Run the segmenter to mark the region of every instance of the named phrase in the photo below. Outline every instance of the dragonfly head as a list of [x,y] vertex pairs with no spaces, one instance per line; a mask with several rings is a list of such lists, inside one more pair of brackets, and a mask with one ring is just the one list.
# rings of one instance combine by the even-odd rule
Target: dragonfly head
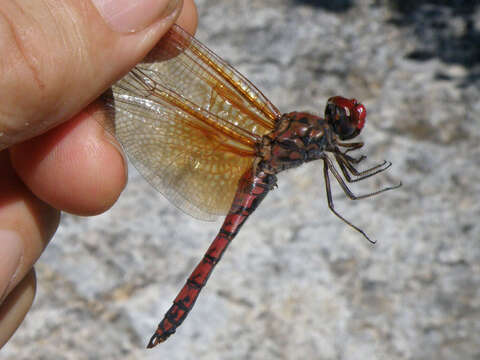
[[341,140],[348,140],[357,136],[361,131],[365,123],[366,117],[366,110],[364,106],[355,99],[349,99],[339,96],[335,96],[328,99],[325,111],[325,118],[328,124],[332,126],[334,132],[338,135]]

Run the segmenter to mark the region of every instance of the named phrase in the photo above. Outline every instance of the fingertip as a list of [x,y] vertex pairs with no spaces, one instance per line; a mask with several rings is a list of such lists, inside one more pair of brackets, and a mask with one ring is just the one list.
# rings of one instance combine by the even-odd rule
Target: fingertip
[[189,33],[189,34],[194,35],[198,24],[198,12],[195,4],[193,0],[184,0],[183,8],[176,22],[179,25]]
[[112,206],[126,185],[127,177],[126,162],[119,147],[116,142],[103,128],[97,120],[102,114],[99,110],[101,106],[97,101],[71,120],[59,126],[44,134],[16,146],[11,149],[12,164],[24,183],[28,186],[35,195],[45,202],[58,209],[79,215],[95,215],[103,212]]

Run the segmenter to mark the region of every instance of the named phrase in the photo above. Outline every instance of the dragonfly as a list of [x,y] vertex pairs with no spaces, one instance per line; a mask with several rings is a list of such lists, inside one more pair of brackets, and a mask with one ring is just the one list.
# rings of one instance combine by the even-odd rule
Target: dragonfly
[[181,210],[199,219],[210,220],[220,215],[226,215],[223,225],[200,262],[193,271],[146,346],[151,348],[164,341],[177,330],[188,315],[217,263],[242,226],[270,191],[276,187],[278,173],[315,160],[322,160],[328,208],[339,218],[372,242],[364,231],[346,219],[335,210],[331,192],[330,175],[336,180],[348,198],[355,200],[373,196],[401,185],[386,187],[374,192],[356,196],[346,184],[363,180],[387,170],[392,164],[386,161],[362,171],[356,168],[367,156],[352,157],[351,152],[362,148],[364,142],[346,142],[360,134],[366,119],[366,108],[356,100],[335,96],[328,99],[323,117],[304,112],[291,112],[283,114],[244,76],[180,27],[175,24],[144,60],[119,81],[104,96],[109,121],[104,125],[120,142],[134,165],[148,182]]

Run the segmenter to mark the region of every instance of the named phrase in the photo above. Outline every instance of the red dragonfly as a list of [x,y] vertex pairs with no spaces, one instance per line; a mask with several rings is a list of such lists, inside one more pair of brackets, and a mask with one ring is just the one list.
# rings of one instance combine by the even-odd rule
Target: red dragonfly
[[[323,160],[323,171],[329,208],[334,214],[371,241],[366,234],[335,211],[330,188],[330,172],[350,199],[359,199],[375,195],[399,186],[387,187],[375,192],[359,196],[354,195],[345,183],[359,181],[386,170],[392,164],[387,161],[363,171],[358,171],[354,165],[361,162],[366,156],[353,157],[347,153],[363,147],[363,142],[342,142],[357,136],[363,128],[366,117],[366,108],[355,100],[336,96],[328,99],[324,118],[303,112],[281,113],[253,84],[228,64],[181,28],[175,25],[140,65],[112,87],[112,92],[106,96],[107,107],[112,113],[112,123],[106,126],[118,139],[141,174],[157,189],[181,210],[198,218],[211,219],[219,215],[227,214],[220,231],[176,298],[147,345],[148,349],[166,340],[186,318],[215,266],[243,224],[277,182],[276,173],[318,159]],[[335,167],[332,157],[337,163],[341,173]]]

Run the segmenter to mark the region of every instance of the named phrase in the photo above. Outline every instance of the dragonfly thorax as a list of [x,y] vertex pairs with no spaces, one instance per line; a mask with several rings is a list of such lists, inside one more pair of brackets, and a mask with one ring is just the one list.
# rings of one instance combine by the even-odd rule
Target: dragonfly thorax
[[328,125],[323,118],[304,112],[290,112],[282,115],[278,122],[275,130],[263,137],[259,151],[261,170],[275,174],[281,171],[299,166],[303,163],[309,161],[319,159],[328,146],[331,141],[328,136],[326,129]]

